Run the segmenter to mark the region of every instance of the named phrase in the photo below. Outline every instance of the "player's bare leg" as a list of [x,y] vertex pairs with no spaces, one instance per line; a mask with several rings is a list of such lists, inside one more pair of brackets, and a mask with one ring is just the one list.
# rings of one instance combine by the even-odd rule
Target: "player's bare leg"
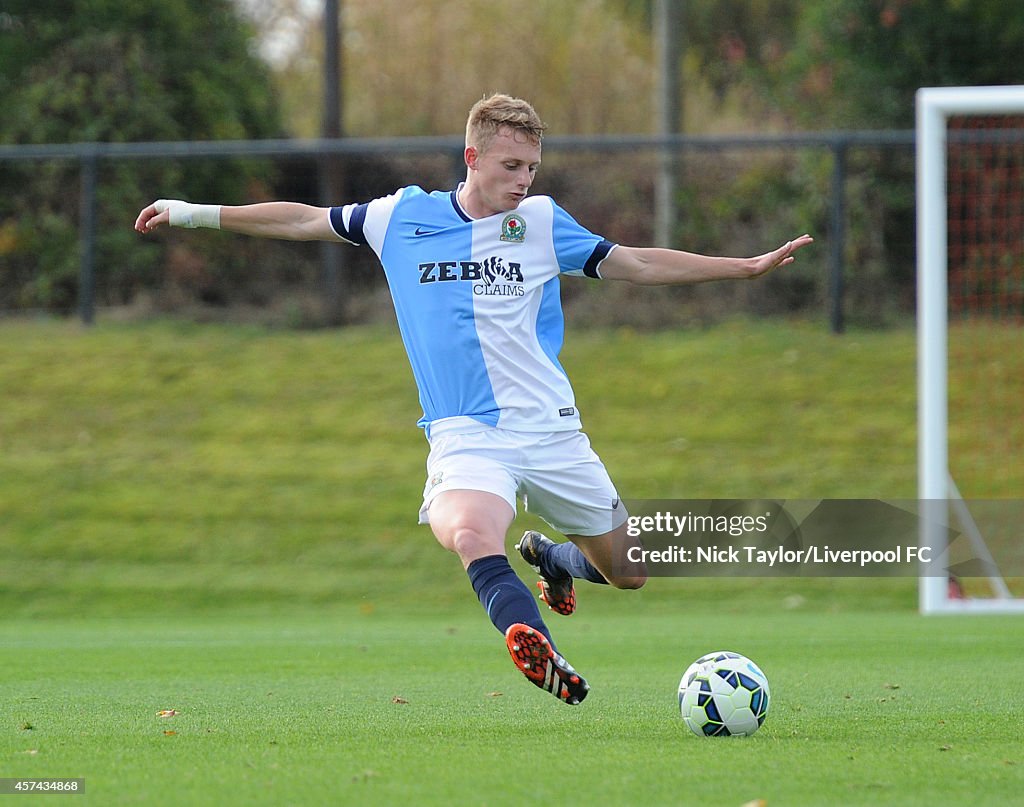
[[530,591],[512,569],[505,554],[505,535],[514,517],[514,511],[504,499],[492,493],[470,490],[450,490],[439,494],[431,503],[429,510],[430,525],[439,543],[461,559],[476,593],[495,627],[504,634],[508,651],[520,672],[536,686],[549,692],[567,704],[576,705],[585,698],[589,690],[588,684],[557,651]]
[[550,609],[561,615],[572,615],[576,607],[574,577],[600,584],[609,584],[621,589],[635,589],[643,586],[647,578],[646,567],[636,554],[630,560],[631,550],[641,548],[639,542],[629,536],[625,523],[620,528],[598,536],[570,536],[570,541],[558,544],[536,531],[527,531],[516,546],[522,557],[542,578],[537,584],[541,591],[540,597]]
[[431,502],[429,511],[430,525],[438,542],[445,548],[459,556],[466,569],[474,561],[487,556],[505,554],[505,537],[515,515],[513,510],[503,498],[495,494],[483,491],[459,489],[442,492]]
[[633,553],[634,559],[630,558],[630,549],[641,550],[642,546],[638,539],[628,535],[628,526],[624,522],[621,526],[609,532],[595,536],[568,535],[567,538],[577,546],[586,558],[601,574],[609,584],[618,589],[640,589],[648,580],[646,565],[640,558],[639,553]]

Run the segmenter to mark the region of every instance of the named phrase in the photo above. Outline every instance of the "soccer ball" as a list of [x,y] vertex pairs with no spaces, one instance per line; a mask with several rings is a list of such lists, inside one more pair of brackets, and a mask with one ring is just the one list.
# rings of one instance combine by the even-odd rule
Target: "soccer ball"
[[763,723],[769,709],[770,693],[768,680],[759,667],[743,655],[728,651],[718,651],[701,657],[688,667],[679,684],[678,695],[682,717],[687,726],[698,736],[748,736],[756,732]]

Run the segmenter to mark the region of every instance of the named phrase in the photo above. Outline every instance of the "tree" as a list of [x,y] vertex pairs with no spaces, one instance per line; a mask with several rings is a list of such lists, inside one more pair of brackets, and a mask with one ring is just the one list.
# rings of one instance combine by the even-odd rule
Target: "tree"
[[[0,118],[0,140],[7,143],[104,142],[268,137],[280,134],[279,118],[267,70],[249,51],[250,33],[228,0],[166,0],[153,4],[127,4],[113,0],[66,3],[53,0],[8,3],[0,24],[0,97],[4,97],[4,113]],[[0,177],[0,219],[7,220],[0,243],[0,307],[41,306],[67,310],[74,305],[77,281],[77,164],[53,161],[8,165]],[[140,249],[127,224],[153,190],[194,198],[231,198],[263,171],[255,164],[221,162],[208,164],[137,163],[102,167],[100,197],[100,271],[114,296],[123,297],[164,257],[161,244]]]
[[1023,82],[1024,20],[1018,0],[814,0],[802,4],[794,46],[773,76],[777,99],[802,121],[835,127],[910,128],[914,121],[914,92],[922,86],[957,86],[1013,84]]
[[[754,78],[770,92],[776,104],[806,128],[908,129],[914,127],[916,90],[921,87],[1015,84],[1024,80],[1020,55],[1024,52],[1024,20],[1018,0],[810,0],[801,4],[792,45],[784,57],[753,72]],[[915,281],[913,167],[913,152],[891,150],[881,153],[853,153],[848,164],[851,178],[847,185],[849,245],[860,285],[874,281],[886,292],[876,296],[912,300]],[[871,183],[858,177],[858,169],[870,168]]]

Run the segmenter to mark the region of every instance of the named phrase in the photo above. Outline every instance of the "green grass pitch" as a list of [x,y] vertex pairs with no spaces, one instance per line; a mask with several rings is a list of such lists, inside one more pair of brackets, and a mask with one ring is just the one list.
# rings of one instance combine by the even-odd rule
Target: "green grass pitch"
[[[761,798],[769,804],[1009,804],[1018,798],[1024,783],[1020,738],[1021,627],[1018,617],[923,620],[909,612],[787,610],[768,594],[758,608],[670,607],[664,596],[628,601],[602,596],[557,627],[562,646],[595,687],[580,708],[567,707],[525,682],[511,666],[497,633],[470,610],[427,615],[294,612],[282,617],[163,617],[3,623],[0,751],[3,776],[85,777],[87,802],[101,804],[518,804],[549,792],[579,804],[743,804]],[[772,681],[774,704],[763,728],[752,738],[693,737],[679,717],[674,687],[692,657],[723,645],[746,651],[762,665]]]
[[[561,649],[594,686],[581,707],[566,707],[519,676],[456,563],[415,522],[425,454],[411,379],[395,333],[377,328],[325,333],[287,333],[235,327],[171,324],[77,326],[43,321],[0,324],[0,660],[0,777],[85,778],[87,792],[72,803],[114,805],[509,805],[537,801],[572,804],[877,805],[1010,804],[1024,791],[1020,717],[1024,704],[1024,620],[1018,617],[919,617],[912,579],[654,579],[639,593],[580,585],[577,614],[548,617]],[[626,498],[771,497],[910,497],[915,493],[913,333],[901,329],[830,337],[816,324],[739,322],[705,332],[574,334],[565,353],[588,431]],[[695,657],[717,648],[741,651],[756,660],[770,678],[774,703],[763,728],[751,738],[697,738],[678,716],[676,689],[681,672]],[[1019,490],[1023,469],[1010,466],[990,475],[991,496]],[[1024,364],[1020,351],[996,346],[1004,361]],[[541,525],[522,513],[515,529]]]

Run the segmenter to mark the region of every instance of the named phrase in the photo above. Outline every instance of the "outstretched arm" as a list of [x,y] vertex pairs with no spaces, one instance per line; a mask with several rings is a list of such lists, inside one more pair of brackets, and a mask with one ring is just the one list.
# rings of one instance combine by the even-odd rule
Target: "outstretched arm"
[[793,263],[795,251],[813,242],[811,235],[803,235],[772,251],[755,257],[747,258],[715,257],[669,249],[618,246],[601,262],[600,273],[603,278],[621,280],[643,285],[678,285],[724,279],[748,279],[758,277],[776,268]]
[[330,225],[328,208],[289,202],[270,202],[241,206],[197,205],[177,200],[158,200],[141,211],[135,223],[135,231],[147,233],[165,224],[178,227],[209,227],[253,236],[301,241],[316,240],[341,241]]

